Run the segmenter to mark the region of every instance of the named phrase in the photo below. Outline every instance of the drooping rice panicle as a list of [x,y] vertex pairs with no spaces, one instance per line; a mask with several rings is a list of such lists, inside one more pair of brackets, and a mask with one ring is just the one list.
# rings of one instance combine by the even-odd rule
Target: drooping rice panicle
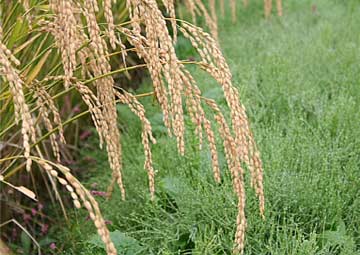
[[152,158],[152,154],[150,146],[150,141],[155,145],[156,141],[152,134],[152,130],[151,125],[149,121],[145,115],[145,110],[142,104],[131,94],[125,91],[122,92],[116,91],[116,95],[120,100],[123,103],[128,105],[130,109],[134,114],[138,116],[142,124],[142,143],[144,147],[145,160],[144,167],[148,172],[149,184],[150,193],[153,200],[155,196],[155,171],[153,167]]
[[30,155],[31,148],[30,147],[30,143],[35,141],[36,136],[34,126],[34,122],[25,99],[24,90],[24,82],[20,77],[17,69],[12,65],[20,65],[19,61],[14,57],[9,49],[0,41],[0,74],[5,80],[9,82],[10,92],[13,98],[15,110],[15,119],[18,124],[21,119],[21,131],[23,142],[24,151],[24,155],[26,159],[26,167],[27,171],[30,171],[32,162]]
[[[51,174],[61,185],[65,187],[70,194],[73,200],[74,206],[79,209],[83,205],[88,212],[91,220],[93,221],[99,235],[105,245],[106,251],[108,255],[117,255],[116,249],[110,237],[109,231],[106,225],[97,202],[91,194],[71,173],[70,169],[66,167],[59,164],[51,164],[41,159],[37,160],[37,162],[43,169]],[[59,174],[63,175],[65,177],[60,177]]]

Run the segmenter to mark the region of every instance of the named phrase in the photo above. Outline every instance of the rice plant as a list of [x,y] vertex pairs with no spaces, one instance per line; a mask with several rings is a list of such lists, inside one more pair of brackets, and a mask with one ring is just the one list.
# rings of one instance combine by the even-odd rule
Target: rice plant
[[[87,188],[76,178],[71,169],[61,162],[64,155],[62,148],[66,141],[65,127],[86,114],[90,115],[100,141],[100,148],[105,147],[112,174],[106,196],[111,197],[115,186],[119,187],[123,200],[126,196],[126,189],[123,182],[121,136],[117,125],[119,117],[116,108],[117,103],[126,104],[142,123],[141,139],[145,156],[144,168],[148,174],[148,185],[152,200],[155,195],[155,171],[152,160],[151,145],[156,143],[150,122],[146,117],[146,110],[140,101],[141,97],[152,96],[159,106],[163,115],[163,121],[169,136],[176,139],[179,154],[185,155],[185,127],[184,115],[188,114],[194,127],[200,148],[205,136],[210,148],[214,180],[220,183],[221,177],[214,128],[218,129],[222,139],[227,165],[232,177],[234,190],[238,199],[234,253],[243,252],[246,226],[244,171],[249,170],[251,177],[251,183],[259,200],[260,214],[264,214],[264,199],[262,166],[259,153],[252,135],[244,107],[240,102],[238,90],[233,86],[231,73],[216,40],[202,29],[188,22],[176,19],[173,1],[163,1],[168,17],[164,16],[155,0],[130,0],[125,3],[114,3],[110,0],[89,0],[79,1],[71,0],[25,1],[1,1],[0,62],[1,83],[0,98],[1,126],[0,131],[1,145],[0,174],[2,183],[7,185],[7,189],[14,189],[34,199],[41,195],[36,192],[35,172],[39,172],[45,177],[61,207],[65,210],[58,191],[59,184],[68,191],[76,208],[85,207],[105,245],[107,254],[117,254],[97,202]],[[147,69],[151,78],[153,91],[145,94],[133,94],[117,87],[114,81],[114,75],[141,68]],[[230,115],[229,120],[214,100],[204,97],[189,69],[190,65],[200,68],[216,81],[223,91]],[[68,93],[76,93],[87,109],[68,119],[63,120],[59,109],[60,99]],[[178,58],[175,48],[178,33],[186,38],[199,55],[195,61],[185,61]],[[15,177],[21,174],[32,176],[33,189],[27,188]],[[144,64],[128,65],[126,61],[129,52],[134,52]],[[111,67],[114,60],[123,61],[122,68]],[[196,5],[206,13],[200,1]],[[206,108],[211,109],[212,115],[207,114]],[[46,140],[50,141],[50,148],[45,145]],[[213,18],[217,15],[212,11]],[[53,155],[47,152],[51,149]]]
[[[208,3],[204,3],[204,1],[198,0],[184,0],[184,5],[191,16],[192,23],[197,24],[198,17],[203,17],[205,25],[208,28],[210,33],[214,39],[218,40],[218,14],[216,10],[219,8],[221,17],[225,16],[226,9],[224,0],[217,1],[213,0],[209,0]],[[264,6],[263,4],[264,12],[264,18],[269,19],[272,13],[273,7],[273,0],[264,0]],[[237,6],[235,0],[231,0],[229,3],[229,7],[231,14],[231,18],[233,23],[237,23]],[[276,12],[279,17],[283,16],[283,7],[282,0],[276,0]],[[249,6],[249,0],[243,0],[242,2],[245,9]],[[183,18],[183,14],[180,7],[178,12],[182,20]],[[170,13],[174,13],[174,11],[170,10]],[[168,7],[165,8],[169,9]]]

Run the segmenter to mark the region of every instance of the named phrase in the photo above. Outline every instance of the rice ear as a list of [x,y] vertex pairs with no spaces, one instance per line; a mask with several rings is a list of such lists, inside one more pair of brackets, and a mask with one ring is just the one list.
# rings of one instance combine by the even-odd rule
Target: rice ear
[[89,213],[90,217],[94,224],[97,229],[98,233],[105,245],[106,251],[108,255],[116,255],[117,253],[116,249],[110,237],[110,233],[106,226],[105,221],[102,216],[100,209],[97,202],[88,190],[73,176],[68,168],[59,164],[51,164],[42,159],[36,159],[37,163],[45,170],[51,174],[62,186],[64,186],[69,193],[73,201],[73,203],[76,208],[81,208],[83,205]]
[[144,169],[148,171],[149,187],[150,192],[152,201],[155,197],[155,171],[153,167],[152,158],[152,154],[150,146],[150,141],[155,145],[156,141],[152,134],[152,129],[151,125],[149,121],[145,115],[145,110],[142,104],[132,94],[125,91],[119,92],[120,91],[115,91],[116,96],[119,98],[121,103],[127,104],[132,112],[137,115],[140,120],[142,124],[142,143],[144,147],[145,161],[144,165]]
[[10,50],[0,41],[0,72],[3,78],[9,82],[10,92],[13,98],[15,109],[15,119],[18,124],[21,118],[21,132],[23,140],[24,154],[26,161],[26,167],[27,171],[30,171],[32,162],[30,155],[31,150],[30,145],[31,142],[35,142],[36,135],[34,127],[34,122],[29,110],[25,97],[23,90],[24,84],[23,80],[19,77],[18,70],[12,65],[20,65],[19,61],[12,55]]

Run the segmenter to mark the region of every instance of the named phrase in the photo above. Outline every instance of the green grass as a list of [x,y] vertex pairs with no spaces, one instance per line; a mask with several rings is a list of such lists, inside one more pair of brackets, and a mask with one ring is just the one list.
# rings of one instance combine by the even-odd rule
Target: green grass
[[[240,10],[238,23],[234,25],[227,19],[220,21],[220,42],[233,73],[234,83],[240,90],[243,103],[246,107],[257,142],[261,151],[265,174],[266,221],[259,216],[257,202],[248,182],[247,212],[248,222],[245,254],[338,254],[345,255],[360,254],[360,37],[360,6],[357,1],[340,1],[318,0],[317,5],[317,15],[311,12],[311,1],[285,1],[285,16],[280,19],[274,16],[268,21],[263,20],[261,3],[250,5],[250,10]],[[147,179],[143,164],[144,157],[140,140],[141,125],[124,106],[119,107],[123,134],[124,162],[124,177],[127,193],[127,201],[121,201],[118,189],[110,201],[99,199],[105,219],[113,221],[109,227],[120,254],[155,254],[230,254],[235,229],[236,201],[228,172],[223,166],[223,183],[218,185],[213,182],[208,150],[198,151],[197,141],[190,131],[187,135],[187,154],[183,157],[178,156],[174,140],[167,138],[158,109],[150,98],[141,100],[149,109],[146,114],[152,122],[158,143],[152,147],[155,167],[158,171],[156,179],[157,189],[156,203],[150,202],[147,186]],[[85,212],[73,211],[73,224],[68,227],[53,228],[52,238],[64,246],[62,254],[106,254],[96,238],[96,232],[91,222],[85,221]],[[98,154],[95,142],[83,148],[83,155],[96,158],[98,164],[95,168],[87,169],[86,186],[96,182],[98,190],[105,190],[110,178],[105,152]],[[195,71],[201,86],[207,89],[206,96],[214,97],[225,108],[225,102],[215,84],[199,71]],[[192,52],[183,47],[178,49],[184,58],[191,57]],[[225,160],[221,157],[222,166]]]

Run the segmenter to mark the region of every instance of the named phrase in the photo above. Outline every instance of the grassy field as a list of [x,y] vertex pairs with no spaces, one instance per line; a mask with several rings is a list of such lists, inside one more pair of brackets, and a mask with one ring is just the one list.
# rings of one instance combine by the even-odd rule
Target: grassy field
[[[360,4],[356,1],[285,1],[283,18],[274,17],[268,21],[263,20],[261,2],[250,4],[249,9],[239,11],[237,24],[231,24],[230,19],[220,19],[220,42],[233,73],[234,82],[239,89],[243,103],[246,107],[262,157],[265,174],[266,221],[259,216],[257,202],[248,182],[247,213],[248,221],[245,254],[338,254],[345,255],[360,254],[360,14]],[[156,179],[157,189],[155,204],[149,198],[146,173],[143,169],[143,151],[140,138],[141,130],[140,122],[124,106],[119,106],[123,134],[124,160],[124,177],[127,193],[127,201],[121,201],[120,193],[117,189],[110,202],[98,197],[105,218],[110,221],[109,227],[120,254],[230,254],[235,230],[236,200],[229,175],[223,166],[223,181],[220,186],[213,181],[208,148],[198,151],[198,142],[190,131],[187,135],[187,151],[184,157],[178,156],[175,141],[167,137],[159,110],[150,97],[141,100],[151,109],[146,113],[152,123],[158,143],[153,146],[154,164],[158,171]],[[72,211],[73,224],[69,226],[53,227],[50,237],[57,245],[63,254],[106,254],[91,222],[85,220],[86,212]],[[97,140],[83,146],[83,157],[94,157],[97,166],[84,169],[87,187],[93,186],[97,190],[105,190],[110,178],[105,152],[100,155],[95,149]],[[226,107],[219,88],[198,71],[197,76],[202,87],[207,89],[205,96],[215,98],[222,106]],[[178,49],[183,58],[191,58],[193,53],[181,38]],[[140,90],[151,91],[150,87],[145,87]]]

